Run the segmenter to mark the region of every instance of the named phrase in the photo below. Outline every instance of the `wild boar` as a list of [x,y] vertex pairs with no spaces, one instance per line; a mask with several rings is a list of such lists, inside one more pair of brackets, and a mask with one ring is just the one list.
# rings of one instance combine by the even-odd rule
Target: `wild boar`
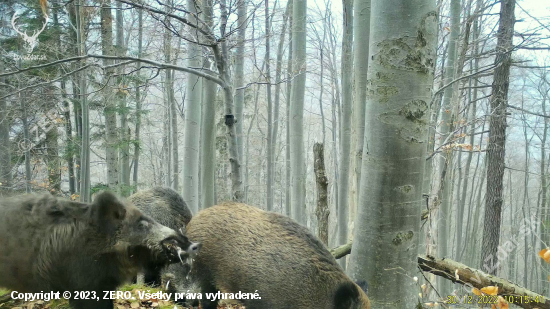
[[177,262],[191,254],[195,254],[198,244],[190,242],[186,236],[160,224],[131,205],[119,201],[116,196],[108,192],[104,192],[97,195],[92,204],[81,203],[59,199],[50,195],[26,195],[0,200],[0,286],[19,292],[80,291],[93,292],[94,299],[70,299],[71,307],[81,309],[113,309],[112,299],[103,299],[103,291],[115,290],[119,285],[132,278],[146,265],[152,264],[163,265]]
[[[136,193],[129,197],[128,200],[141,211],[145,214],[150,216],[158,222],[172,229],[184,231],[192,217],[192,213],[189,209],[181,196],[177,192],[170,188],[162,187],[154,187],[154,188],[143,190]],[[144,283],[155,286],[160,284],[162,273],[166,270],[154,265],[149,265],[145,270],[143,276]],[[175,277],[186,276],[186,269],[188,270],[190,265],[175,264],[170,266],[171,270]],[[175,283],[177,279],[173,278],[172,283]]]
[[346,275],[320,240],[305,228],[286,216],[261,210],[255,207],[236,203],[226,203],[200,211],[187,226],[187,236],[202,243],[201,253],[196,257],[191,273],[191,278],[199,283],[203,297],[202,309],[216,309],[220,294],[215,301],[205,299],[209,293],[256,293],[260,299],[245,299],[240,301],[249,309],[345,309],[370,309],[369,300],[364,291]]
[[[170,188],[162,187],[155,187],[153,188],[139,191],[128,198],[130,202],[143,212],[162,224],[175,230],[185,230],[186,226],[192,218],[192,213],[183,199],[177,192]],[[186,293],[187,290],[195,290],[195,284],[187,277],[192,266],[192,262],[188,261],[182,265],[179,263],[169,265],[161,269],[153,265],[146,267],[142,280],[138,274],[138,282],[142,281],[147,284],[154,286],[164,282],[163,287],[165,287],[169,293]],[[188,302],[183,298],[177,303],[188,305],[197,305],[194,301]]]

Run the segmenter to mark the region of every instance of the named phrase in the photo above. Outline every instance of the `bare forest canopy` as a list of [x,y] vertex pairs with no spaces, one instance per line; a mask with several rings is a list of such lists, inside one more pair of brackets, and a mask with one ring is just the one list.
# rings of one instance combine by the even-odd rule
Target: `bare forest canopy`
[[[167,186],[180,193],[193,213],[229,199],[287,215],[310,229],[330,249],[354,242],[354,250],[334,253],[350,278],[369,282],[369,296],[374,308],[402,308],[444,306],[451,296],[461,300],[473,295],[451,272],[478,271],[503,281],[500,293],[475,285],[482,295],[502,296],[493,306],[500,309],[519,301],[504,287],[511,284],[535,295],[550,297],[550,150],[550,3],[540,0],[218,0],[100,0],[21,0],[0,1],[0,195],[7,196],[29,192],[46,192],[75,200],[90,201],[95,193],[108,188],[125,197],[152,186]],[[548,301],[538,303],[523,308],[548,308]]]

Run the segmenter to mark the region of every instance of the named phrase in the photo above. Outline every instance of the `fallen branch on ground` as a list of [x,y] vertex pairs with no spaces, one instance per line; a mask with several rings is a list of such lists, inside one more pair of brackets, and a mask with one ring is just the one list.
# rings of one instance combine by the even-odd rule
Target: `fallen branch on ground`
[[544,297],[527,289],[513,283],[505,279],[488,274],[478,269],[472,268],[458,262],[448,259],[441,259],[430,256],[419,255],[418,260],[419,267],[423,270],[442,277],[457,283],[474,287],[478,289],[489,286],[494,286],[498,287],[498,295],[503,296],[506,300],[523,308],[529,308],[550,309],[550,299]]
[[[509,302],[526,309],[550,309],[550,299],[544,297],[534,292],[522,287],[502,278],[487,274],[479,270],[449,259],[440,259],[430,256],[418,255],[418,264],[421,270],[437,275],[457,283],[473,287],[480,290],[485,287],[490,286],[494,286],[498,287],[498,295],[502,296]],[[333,256],[337,259],[341,258],[351,253],[352,247],[352,241],[346,244],[329,250]]]

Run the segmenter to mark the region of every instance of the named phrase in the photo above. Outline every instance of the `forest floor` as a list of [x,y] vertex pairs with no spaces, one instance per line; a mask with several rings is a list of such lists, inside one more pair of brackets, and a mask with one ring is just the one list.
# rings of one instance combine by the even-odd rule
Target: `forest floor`
[[[168,301],[151,298],[149,299],[139,299],[138,295],[138,291],[145,291],[148,293],[154,293],[160,291],[160,289],[137,285],[127,285],[120,288],[119,291],[130,291],[134,300],[118,299],[114,300],[114,309],[146,309],[150,308],[161,309],[189,309],[192,307],[184,307],[180,305],[176,305],[173,301]],[[71,309],[67,300],[55,300],[47,302],[40,300],[29,302],[25,302],[21,300],[15,300],[1,301],[8,296],[11,291],[0,289],[0,309]],[[220,309],[245,309],[244,306],[233,304],[221,304],[217,307]]]

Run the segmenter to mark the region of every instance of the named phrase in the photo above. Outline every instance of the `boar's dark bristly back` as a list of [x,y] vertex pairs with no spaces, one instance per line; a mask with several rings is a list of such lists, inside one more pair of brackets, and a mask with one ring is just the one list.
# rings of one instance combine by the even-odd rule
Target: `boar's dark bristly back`
[[[201,287],[202,293],[256,293],[261,299],[243,299],[242,303],[249,309],[371,309],[366,295],[343,271],[323,243],[306,228],[286,216],[261,210],[249,205],[234,203],[224,203],[204,210],[198,213],[187,226],[187,237],[203,244],[201,252],[197,257],[191,271],[191,276]],[[217,309],[217,302],[202,299],[202,309]]]
[[146,214],[152,217],[160,223],[171,228],[176,230],[183,229],[188,224],[192,217],[192,213],[183,199],[177,192],[170,188],[162,187],[155,187],[153,188],[137,192],[128,198],[131,203]]

